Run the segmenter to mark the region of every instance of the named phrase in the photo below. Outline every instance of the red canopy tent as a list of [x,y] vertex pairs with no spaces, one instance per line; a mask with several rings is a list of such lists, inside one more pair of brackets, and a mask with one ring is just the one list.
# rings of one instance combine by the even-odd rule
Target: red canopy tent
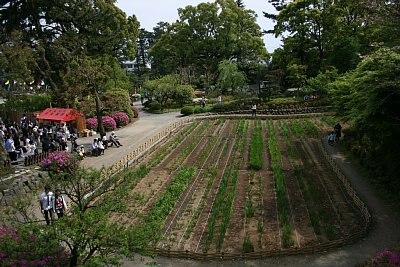
[[48,108],[43,111],[37,116],[37,119],[41,120],[58,121],[68,122],[69,121],[75,120],[78,118],[83,117],[83,114],[73,109],[65,108]]

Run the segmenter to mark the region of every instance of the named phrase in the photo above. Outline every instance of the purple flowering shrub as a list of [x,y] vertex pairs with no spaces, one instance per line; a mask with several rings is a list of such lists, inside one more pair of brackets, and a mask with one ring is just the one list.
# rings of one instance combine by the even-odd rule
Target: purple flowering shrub
[[53,152],[49,153],[48,157],[42,160],[41,163],[42,169],[47,171],[50,173],[61,173],[61,172],[70,174],[74,173],[79,164],[79,160],[70,153],[65,151],[56,151],[58,152]]
[[108,116],[103,116],[102,119],[103,126],[105,131],[110,131],[115,130],[117,125],[116,126],[116,122],[112,117]]
[[88,118],[86,119],[87,127],[88,129],[97,130],[98,125],[97,118]]
[[400,267],[400,248],[398,249],[393,250],[386,248],[384,250],[376,255],[367,262],[359,266],[370,267],[376,267],[380,266],[391,267]]
[[34,230],[27,231],[23,229],[14,230],[6,228],[0,225],[0,262],[1,266],[33,266],[37,267],[54,266],[65,266],[67,262],[67,255],[65,251],[62,247],[56,245],[54,241],[49,242],[50,237],[48,234],[39,232]]
[[129,122],[130,120],[127,114],[123,112],[117,112],[111,115],[111,117],[115,120],[117,127],[121,127],[126,126]]

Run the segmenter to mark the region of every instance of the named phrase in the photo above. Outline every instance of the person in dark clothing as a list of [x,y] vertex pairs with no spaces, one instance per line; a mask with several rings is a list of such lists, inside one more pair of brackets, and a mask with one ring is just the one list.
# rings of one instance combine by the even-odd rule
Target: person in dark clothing
[[341,136],[341,132],[342,126],[341,127],[340,123],[338,123],[334,126],[335,136],[335,140],[336,142],[339,141],[339,140]]
[[43,138],[42,143],[42,151],[45,152],[49,152],[50,150],[50,146],[51,142],[48,136],[47,135]]
[[67,208],[66,202],[62,194],[61,195],[61,190],[57,189],[56,191],[56,195],[54,196],[54,200],[53,211],[57,214],[58,218],[62,218],[64,214],[64,212]]

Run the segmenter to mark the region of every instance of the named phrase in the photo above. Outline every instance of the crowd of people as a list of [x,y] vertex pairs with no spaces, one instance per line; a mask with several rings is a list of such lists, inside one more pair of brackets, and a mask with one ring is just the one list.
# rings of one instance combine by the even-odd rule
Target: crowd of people
[[[37,154],[40,152],[52,152],[60,150],[75,153],[82,159],[87,155],[84,145],[79,145],[77,132],[75,132],[64,123],[58,123],[54,122],[46,125],[39,125],[37,121],[34,122],[23,115],[19,123],[14,121],[10,121],[4,122],[0,117],[0,140],[8,153],[11,163],[17,161],[18,159]],[[94,140],[91,147],[92,151],[91,155],[98,156],[105,153],[103,152],[107,147],[115,145],[117,147],[123,146],[122,145],[114,131],[109,137],[105,136]]]
[[39,145],[42,152],[46,152],[60,150],[68,150],[68,140],[71,140],[72,147],[77,139],[77,134],[71,134],[70,130],[65,123],[52,123],[48,125],[43,125],[39,126],[37,121],[29,120],[26,115],[23,115],[19,123],[15,121],[10,121],[4,122],[0,117],[0,139],[9,155],[11,161],[17,161],[18,158],[34,155],[39,153]]
[[92,150],[92,154],[93,156],[97,156],[104,155],[104,151],[109,147],[111,147],[115,145],[117,148],[121,146],[123,146],[122,145],[118,139],[118,137],[114,131],[113,131],[109,137],[107,139],[107,136],[105,135],[101,138],[94,138],[94,139],[91,146]]

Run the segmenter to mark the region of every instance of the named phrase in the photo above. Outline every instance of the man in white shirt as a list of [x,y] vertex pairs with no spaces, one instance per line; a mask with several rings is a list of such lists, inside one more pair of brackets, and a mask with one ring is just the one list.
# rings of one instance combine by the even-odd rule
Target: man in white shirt
[[7,136],[7,140],[5,142],[5,148],[9,155],[11,161],[16,161],[17,159],[17,153],[15,149],[14,141],[13,140],[11,135]]
[[41,210],[44,215],[47,225],[51,225],[50,224],[53,220],[53,206],[54,198],[53,194],[50,190],[50,188],[47,184],[45,187],[45,191],[41,193],[40,200],[40,202]]
[[96,157],[100,155],[100,150],[98,144],[97,138],[95,138],[92,144],[92,155],[96,156]]

